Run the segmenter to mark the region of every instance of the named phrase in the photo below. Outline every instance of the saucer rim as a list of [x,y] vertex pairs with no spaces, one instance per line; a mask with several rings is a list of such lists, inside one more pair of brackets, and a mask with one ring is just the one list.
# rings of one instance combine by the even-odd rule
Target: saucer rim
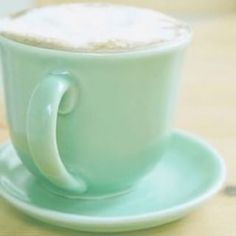
[[[73,225],[83,225],[83,227],[94,225],[92,227],[101,226],[114,228],[116,226],[122,225],[122,227],[127,226],[134,224],[136,225],[136,229],[145,227],[140,226],[146,223],[150,224],[150,222],[157,222],[158,220],[167,218],[171,217],[171,219],[164,222],[166,223],[174,220],[175,216],[179,216],[176,219],[181,217],[178,215],[184,215],[186,214],[208,200],[216,193],[221,189],[225,181],[226,177],[226,168],[225,163],[223,159],[217,151],[212,146],[207,143],[201,138],[184,131],[178,129],[174,129],[171,135],[174,135],[186,139],[190,140],[200,146],[210,154],[208,155],[215,159],[214,160],[219,169],[218,174],[214,181],[208,189],[203,193],[198,196],[194,197],[190,200],[176,206],[165,209],[147,213],[129,216],[115,216],[110,217],[88,216],[79,215],[71,213],[63,213],[58,211],[41,208],[36,206],[20,200],[14,197],[0,186],[0,196],[15,207],[20,210],[24,212],[25,214],[30,215],[42,221],[53,220],[53,222],[62,223],[64,225],[69,224],[68,228],[72,228],[74,229]],[[0,145],[0,152],[6,145],[10,145],[9,140]],[[92,230],[90,231],[99,232],[105,232],[102,230]],[[115,230],[112,232],[117,232],[121,230]],[[151,227],[147,225],[146,228]],[[155,224],[156,226],[159,224]]]

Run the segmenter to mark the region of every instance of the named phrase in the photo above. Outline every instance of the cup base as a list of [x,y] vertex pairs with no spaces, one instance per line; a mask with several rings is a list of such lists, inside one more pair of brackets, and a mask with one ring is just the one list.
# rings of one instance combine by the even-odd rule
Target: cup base
[[51,193],[56,195],[62,197],[70,199],[93,200],[98,200],[112,198],[117,197],[128,194],[129,193],[136,187],[134,186],[130,187],[130,188],[119,191],[114,192],[100,193],[88,192],[90,191],[80,194],[79,194],[76,192],[68,192],[62,189],[58,188],[54,186],[49,183],[42,181],[40,181],[40,183],[44,189],[45,189]]

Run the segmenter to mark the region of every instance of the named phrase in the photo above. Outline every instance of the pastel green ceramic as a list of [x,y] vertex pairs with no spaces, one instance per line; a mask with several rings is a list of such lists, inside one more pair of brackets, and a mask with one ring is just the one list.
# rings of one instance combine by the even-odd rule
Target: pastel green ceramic
[[139,180],[153,169],[165,150],[167,140],[171,130],[171,123],[181,65],[184,51],[191,38],[190,33],[184,39],[159,47],[116,53],[75,53],[44,49],[18,43],[2,37],[0,39],[3,68],[7,114],[12,142],[19,156],[28,169],[52,189],[62,194],[80,193],[82,197],[107,195],[126,191],[136,184]]
[[91,200],[75,199],[75,200],[58,196],[47,191],[41,185],[36,178],[32,176],[19,160],[11,144],[5,144],[0,149],[0,189],[3,197],[14,206],[29,215],[45,222],[61,226],[78,230],[100,232],[113,232],[134,230],[146,228],[155,226],[170,222],[184,216],[207,200],[220,189],[225,177],[225,169],[223,161],[216,152],[216,151],[199,139],[176,130],[170,137],[167,151],[160,162],[151,173],[140,182],[139,185],[127,194],[111,198]]

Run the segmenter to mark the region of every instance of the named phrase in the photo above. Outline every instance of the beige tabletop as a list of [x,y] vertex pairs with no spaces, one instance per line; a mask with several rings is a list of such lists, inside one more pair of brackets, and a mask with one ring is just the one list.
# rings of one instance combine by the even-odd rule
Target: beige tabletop
[[[103,234],[82,233],[51,226],[37,221],[21,213],[13,208],[4,201],[0,199],[0,236],[36,236],[40,235],[49,236],[71,236],[75,235],[80,236],[96,235],[149,236],[236,236],[236,26],[236,15],[226,15],[219,17],[215,17],[203,19],[194,23],[195,32],[194,41],[191,48],[188,52],[184,69],[182,82],[177,105],[175,124],[176,127],[189,131],[202,137],[217,148],[225,160],[228,171],[228,175],[226,184],[223,190],[206,204],[182,220],[164,226],[143,231],[118,234]],[[3,109],[1,109],[0,118],[0,141],[4,141],[8,136],[7,128],[4,116]]]

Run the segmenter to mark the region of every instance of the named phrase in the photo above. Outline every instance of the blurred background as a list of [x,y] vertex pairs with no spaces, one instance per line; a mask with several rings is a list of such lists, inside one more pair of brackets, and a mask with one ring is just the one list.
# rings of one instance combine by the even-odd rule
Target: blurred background
[[[150,8],[157,9],[164,12],[169,13],[180,15],[195,16],[213,16],[230,12],[234,12],[236,8],[236,1],[234,0],[174,0],[104,0],[101,2],[107,2],[128,4],[146,7]],[[0,16],[4,16],[12,12],[26,8],[39,5],[53,4],[65,2],[78,2],[74,0],[7,0],[9,1],[4,0],[0,0]],[[80,1],[81,2],[93,2],[90,0],[85,1]]]
[[[100,0],[103,2],[111,2],[128,4],[156,9],[168,14],[177,16],[192,24],[194,32],[194,36],[192,44],[187,53],[183,69],[182,78],[176,110],[176,115],[174,121],[174,126],[196,134],[202,137],[214,146],[222,155],[225,159],[228,171],[228,175],[225,187],[207,206],[187,219],[184,223],[175,228],[174,235],[180,235],[225,236],[236,235],[236,226],[235,222],[236,214],[236,133],[236,0]],[[54,3],[71,2],[68,0],[0,0],[0,17],[3,17],[10,13],[34,6],[40,6]],[[0,114],[0,142],[9,137],[2,107],[1,105]],[[24,228],[25,232],[31,228],[34,230],[34,226],[18,220],[15,216],[14,221],[20,228]],[[11,218],[13,213],[9,213],[0,224],[1,228],[5,226],[6,219]],[[10,228],[5,235],[16,235],[14,230]],[[42,227],[40,229],[41,234],[49,230]],[[53,229],[50,235],[57,235]],[[3,212],[9,212],[8,208]],[[162,235],[172,235],[163,233]]]

